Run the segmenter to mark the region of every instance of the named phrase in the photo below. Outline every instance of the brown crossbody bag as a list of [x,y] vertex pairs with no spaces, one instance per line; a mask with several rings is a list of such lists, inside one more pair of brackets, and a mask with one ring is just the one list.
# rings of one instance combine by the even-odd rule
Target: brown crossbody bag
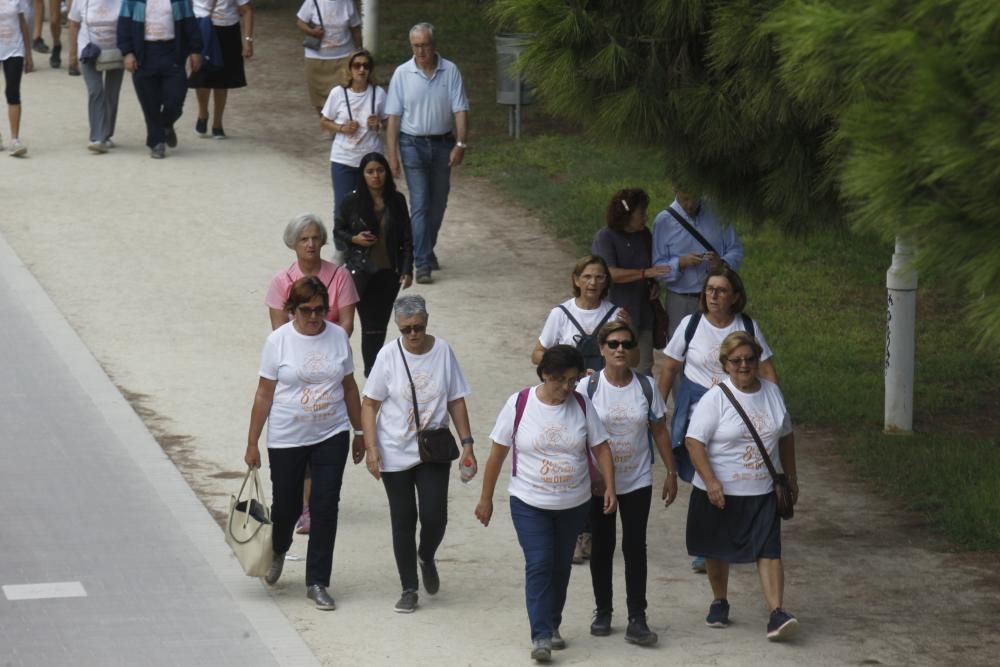
[[780,519],[789,520],[794,517],[794,503],[787,475],[777,472],[765,447],[760,437],[748,416],[736,398],[728,387],[720,382],[719,386],[742,418],[757,446],[773,481],[777,512]]
[[449,428],[445,427],[434,429],[421,429],[417,397],[412,376],[410,372],[400,340],[396,339],[399,350],[408,378],[411,389],[415,424],[420,460],[425,463],[449,463],[459,457],[460,453],[455,439]]

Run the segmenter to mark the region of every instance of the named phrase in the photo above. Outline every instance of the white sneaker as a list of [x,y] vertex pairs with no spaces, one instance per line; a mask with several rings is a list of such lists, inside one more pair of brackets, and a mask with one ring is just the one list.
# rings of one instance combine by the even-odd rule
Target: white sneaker
[[109,148],[107,145],[100,141],[93,142],[89,142],[87,147],[90,151],[96,154],[102,154],[108,152]]
[[104,140],[101,143],[108,149],[112,149],[116,148],[117,145],[112,141],[113,140],[109,138]]
[[11,144],[9,150],[9,155],[13,157],[21,157],[27,154],[27,147],[18,139],[14,139]]

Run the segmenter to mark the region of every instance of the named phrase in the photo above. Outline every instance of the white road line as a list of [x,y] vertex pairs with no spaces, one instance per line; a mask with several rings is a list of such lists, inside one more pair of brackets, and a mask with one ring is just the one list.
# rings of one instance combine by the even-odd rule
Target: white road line
[[86,597],[87,593],[80,581],[70,581],[68,582],[58,582],[12,585],[3,585],[2,589],[7,599],[11,601],[57,598]]

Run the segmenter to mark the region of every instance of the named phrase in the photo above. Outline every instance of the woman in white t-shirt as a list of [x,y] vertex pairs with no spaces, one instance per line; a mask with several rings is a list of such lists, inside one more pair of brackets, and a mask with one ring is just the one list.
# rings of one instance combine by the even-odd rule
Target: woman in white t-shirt
[[305,0],[297,13],[296,24],[300,31],[307,36],[321,38],[320,48],[316,50],[308,48],[304,49],[306,83],[311,105],[320,113],[331,89],[345,78],[344,69],[352,52],[362,47],[361,18],[357,13],[353,0]]
[[[722,265],[709,271],[700,295],[699,313],[683,317],[663,352],[666,356],[658,382],[659,393],[665,397],[670,390],[678,373],[683,370],[674,398],[674,410],[671,422],[671,437],[681,479],[690,482],[695,472],[683,445],[688,422],[699,400],[706,392],[725,378],[725,371],[719,364],[719,346],[725,337],[734,331],[749,331],[762,346],[759,369],[761,376],[777,384],[778,378],[771,358],[772,352],[757,322],[744,312],[748,297],[739,275],[728,266]],[[695,572],[705,573],[704,558],[696,557],[690,565]]]
[[572,346],[558,344],[545,351],[536,370],[542,384],[523,389],[510,397],[500,412],[491,435],[491,450],[485,469],[481,496],[474,515],[487,527],[493,514],[493,497],[502,465],[510,451],[514,453],[509,487],[511,517],[525,558],[526,600],[532,643],[531,658],[541,661],[550,660],[552,650],[563,650],[566,645],[559,632],[577,537],[589,510],[591,496],[589,466],[593,455],[601,475],[607,480],[602,510],[605,514],[613,514],[617,505],[614,468],[606,430],[589,399],[574,389],[585,370],[582,354]]
[[[711,627],[723,628],[729,625],[728,581],[729,563],[756,563],[770,614],[766,635],[771,641],[791,637],[797,629],[797,620],[782,608],[784,579],[781,551],[781,521],[777,514],[772,478],[760,450],[736,407],[720,386],[716,384],[699,402],[689,423],[685,444],[696,469],[687,520],[687,545],[690,554],[704,554],[714,598],[705,622]],[[757,375],[763,346],[748,333],[740,331],[729,334],[721,343],[718,360],[729,374],[720,384],[729,390],[752,422],[775,469],[787,475],[794,504],[798,497],[794,435],[789,414],[778,385]]]
[[[629,367],[629,352],[639,347],[637,337],[629,325],[619,320],[604,325],[597,333],[605,368],[581,380],[577,391],[587,394],[609,435],[609,444],[614,460],[615,484],[622,525],[622,552],[624,557],[628,618],[625,641],[647,647],[658,642],[657,634],[649,629],[646,620],[646,591],[647,575],[646,531],[652,496],[654,445],[667,469],[661,496],[668,507],[677,495],[677,471],[664,419],[666,410],[663,400],[653,389],[653,378],[640,375]],[[604,480],[594,474],[592,478],[592,497],[590,515],[593,536],[590,568],[596,606],[590,634],[605,637],[611,633],[613,560],[616,538],[616,515],[603,513]]]
[[[402,336],[380,350],[365,386],[361,415],[366,437],[366,465],[374,478],[382,481],[388,498],[394,553],[403,593],[394,608],[397,613],[413,613],[418,603],[418,559],[426,592],[433,596],[439,590],[439,579],[434,557],[445,535],[450,462],[421,461],[416,431],[448,427],[449,415],[454,423],[463,447],[461,461],[472,468],[476,465],[466,399],[470,389],[453,351],[446,340],[427,334],[428,315],[423,297],[412,295],[397,299],[393,316]],[[420,545],[416,540],[418,517],[420,525]]]
[[382,123],[387,117],[384,112],[386,94],[384,89],[372,83],[372,75],[375,64],[372,54],[366,50],[362,49],[352,53],[348,60],[346,83],[332,88],[320,114],[320,127],[334,134],[330,155],[335,215],[345,197],[357,188],[361,180],[360,162],[364,156],[370,153],[385,153],[381,135]]
[[322,611],[336,608],[329,591],[341,487],[350,441],[350,429],[355,428],[355,461],[363,449],[359,392],[353,376],[353,358],[347,334],[339,327],[329,325],[325,319],[329,307],[327,289],[319,278],[307,275],[293,283],[285,306],[293,319],[270,333],[262,351],[259,383],[252,408],[245,459],[249,466],[260,467],[259,439],[267,422],[267,445],[272,484],[273,563],[264,580],[270,585],[276,583],[282,571],[285,555],[292,542],[294,528],[301,506],[306,466],[310,468],[314,482],[309,502],[312,524],[308,542],[305,582],[308,596]]
[[[0,0],[0,63],[5,81],[5,92],[11,136],[9,154],[14,157],[23,157],[27,152],[27,147],[20,141],[19,130],[21,115],[21,107],[20,86],[22,74],[31,72],[33,67],[28,26],[25,16],[24,0]],[[0,141],[0,150],[4,149]]]
[[[107,153],[115,145],[112,140],[115,130],[120,91],[125,72],[123,64],[120,68],[97,71],[96,62],[89,60],[78,60],[88,94],[89,141],[87,147],[92,153],[99,154]],[[93,44],[103,51],[117,49],[116,30],[118,16],[121,6],[121,0],[75,0],[68,13],[70,38],[70,44],[77,44],[77,55],[70,61],[75,61],[82,57],[88,44]]]

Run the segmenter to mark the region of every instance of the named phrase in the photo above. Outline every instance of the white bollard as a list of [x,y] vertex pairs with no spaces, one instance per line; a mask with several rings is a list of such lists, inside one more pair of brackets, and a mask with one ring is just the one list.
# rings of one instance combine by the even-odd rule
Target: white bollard
[[913,399],[917,273],[913,263],[914,259],[913,246],[910,240],[897,235],[892,263],[887,273],[887,320],[885,354],[885,397],[884,432],[888,434],[911,434],[913,422]]
[[376,57],[378,48],[378,0],[362,0],[362,39],[364,47]]

